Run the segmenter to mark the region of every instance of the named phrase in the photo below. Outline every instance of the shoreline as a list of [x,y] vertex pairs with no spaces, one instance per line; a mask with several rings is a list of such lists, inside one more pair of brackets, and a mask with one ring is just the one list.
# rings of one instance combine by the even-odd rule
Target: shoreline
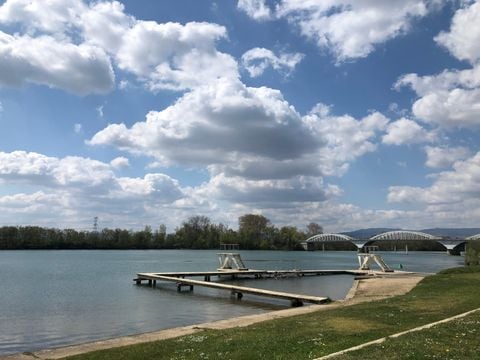
[[259,314],[249,315],[210,322],[133,335],[62,347],[0,356],[0,359],[9,360],[57,359],[69,356],[100,350],[161,340],[165,340],[196,333],[208,329],[219,330],[247,326],[261,322],[271,320],[319,311],[324,311],[344,306],[348,306],[364,302],[373,301],[404,294],[410,291],[426,275],[417,273],[397,272],[393,273],[377,273],[375,277],[355,280],[345,299],[322,305],[311,305],[303,307],[285,309]]

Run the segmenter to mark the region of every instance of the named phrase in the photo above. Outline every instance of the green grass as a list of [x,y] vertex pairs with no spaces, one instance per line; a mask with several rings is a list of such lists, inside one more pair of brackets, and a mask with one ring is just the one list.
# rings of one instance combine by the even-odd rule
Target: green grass
[[[408,294],[385,300],[345,307],[265,322],[243,328],[223,330],[205,330],[192,335],[174,339],[94,352],[67,358],[77,360],[116,359],[265,359],[307,359],[321,356],[451,316],[480,307],[480,272],[471,270],[453,270],[425,278]],[[448,339],[441,336],[436,341],[447,344]],[[423,340],[423,332],[415,335]],[[359,359],[366,358],[360,354]]]
[[458,319],[451,322],[439,325],[432,328],[404,335],[401,338],[389,339],[382,343],[369,346],[363,349],[335,357],[336,360],[364,359],[382,359],[387,358],[392,360],[403,359],[480,359],[480,311],[464,318]]

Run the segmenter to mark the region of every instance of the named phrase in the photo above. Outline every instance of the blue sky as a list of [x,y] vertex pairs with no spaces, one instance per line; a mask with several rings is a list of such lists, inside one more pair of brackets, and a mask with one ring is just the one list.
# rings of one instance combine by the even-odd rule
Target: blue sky
[[380,0],[323,0],[156,1],[8,0],[0,2],[0,225],[32,225],[90,229],[97,215],[100,227],[140,228],[165,224],[170,232],[190,216],[203,215],[236,229],[238,217],[246,213],[264,214],[276,225],[293,225],[303,228],[311,221],[322,224],[327,231],[344,231],[365,227],[399,227],[417,229],[432,227],[476,227],[480,216],[480,1],[406,0],[387,2]]

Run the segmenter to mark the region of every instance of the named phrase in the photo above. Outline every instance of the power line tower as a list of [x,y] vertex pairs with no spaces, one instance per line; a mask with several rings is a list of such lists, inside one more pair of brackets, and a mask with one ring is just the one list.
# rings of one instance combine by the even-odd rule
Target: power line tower
[[98,216],[96,216],[94,217],[93,228],[93,232],[97,233],[98,231]]

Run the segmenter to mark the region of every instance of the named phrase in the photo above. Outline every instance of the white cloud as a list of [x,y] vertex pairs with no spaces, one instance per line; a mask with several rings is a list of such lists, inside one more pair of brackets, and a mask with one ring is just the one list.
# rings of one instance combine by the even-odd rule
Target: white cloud
[[183,25],[171,22],[162,24],[151,21],[141,21],[125,13],[123,4],[116,1],[103,1],[87,3],[79,0],[67,1],[63,0],[43,1],[9,0],[0,6],[0,23],[20,25],[23,32],[12,35],[0,32],[0,86],[19,86],[25,83],[34,83],[62,89],[80,95],[109,92],[114,88],[114,76],[111,63],[115,63],[119,69],[132,73],[153,92],[161,89],[186,90],[221,77],[238,77],[237,63],[230,55],[217,51],[215,43],[228,37],[225,27],[216,24],[193,22]]
[[377,147],[377,134],[385,129],[389,120],[380,113],[375,112],[361,119],[356,119],[349,115],[337,116],[330,114],[328,107],[323,104],[317,104],[308,115],[304,116],[304,121],[309,125],[318,138],[323,140],[323,145],[312,156],[310,161],[317,164],[322,169],[322,173],[329,175],[343,175],[348,169],[348,164],[366,153],[375,151]]
[[283,207],[287,204],[295,203],[316,202],[322,202],[333,195],[338,195],[340,191],[337,187],[331,186],[325,186],[321,177],[311,177],[297,176],[290,179],[268,180],[250,180],[240,177],[228,177],[222,174],[220,174],[211,178],[209,183],[197,190],[198,193],[202,193],[206,196],[213,196],[218,200],[225,200],[234,204],[253,204],[258,207]]
[[103,108],[104,110],[104,105],[101,105],[97,107],[96,108],[97,113],[100,118],[103,118],[104,114]]
[[46,35],[33,38],[28,35],[9,35],[0,31],[0,85],[17,87],[29,83],[39,84],[61,89],[80,95],[85,95],[89,93],[105,93],[113,89],[114,83],[114,75],[109,58],[102,49],[85,44],[75,45]]
[[96,134],[88,143],[92,145],[109,145],[132,153],[152,156],[165,165],[178,164],[185,166],[207,166],[212,174],[226,173],[232,176],[246,176],[252,179],[271,179],[287,178],[300,175],[342,174],[354,159],[376,149],[375,140],[376,134],[385,128],[388,121],[382,114],[374,113],[360,120],[347,115],[341,116],[330,115],[326,106],[320,105],[304,118],[284,99],[279,91],[267,88],[250,88],[238,81],[223,80],[204,86],[186,94],[173,105],[159,112],[151,111],[144,122],[139,122],[128,128],[123,124],[112,124]]
[[237,6],[241,10],[245,12],[248,16],[256,20],[267,20],[271,18],[272,12],[264,0],[239,0]]
[[63,33],[69,30],[78,15],[84,12],[86,7],[82,0],[51,0],[47,1],[41,0],[6,0],[0,8],[0,22],[11,24],[20,23],[25,26],[28,32],[32,32],[39,31],[51,33]]
[[74,126],[74,131],[76,134],[80,134],[82,131],[82,124],[78,123],[75,123]]
[[471,206],[475,207],[478,211],[480,207],[480,151],[472,157],[462,161],[458,161],[453,164],[453,170],[441,172],[436,175],[433,183],[430,187],[424,188],[408,186],[394,186],[389,188],[388,200],[391,202],[407,202],[438,206],[440,205],[469,204],[461,213],[466,213]]
[[450,31],[440,33],[435,39],[439,44],[444,46],[455,56],[461,60],[467,60],[471,62],[473,68],[461,70],[445,70],[437,75],[423,76],[413,73],[401,76],[394,86],[398,89],[405,85],[411,87],[419,97],[412,106],[412,112],[418,119],[448,130],[463,128],[478,129],[480,125],[480,63],[477,62],[480,57],[480,43],[478,39],[480,35],[480,2],[465,1],[462,8],[457,10],[452,20]]
[[464,147],[436,147],[427,146],[425,149],[427,157],[426,166],[433,168],[445,168],[449,167],[457,161],[466,159],[470,155],[470,151]]
[[274,15],[264,1],[240,1],[237,6],[254,19],[261,20],[272,18],[285,18],[300,29],[302,35],[316,42],[319,47],[327,49],[332,52],[338,62],[358,58],[365,57],[374,50],[375,46],[403,34],[408,31],[414,19],[424,17],[439,2],[426,0],[407,0],[388,2],[377,0],[354,1],[350,0],[313,0],[309,1],[283,0],[276,7]]
[[299,62],[303,59],[304,55],[299,53],[281,53],[277,56],[270,50],[256,47],[249,50],[242,55],[242,65],[248,72],[251,77],[256,77],[262,75],[265,70],[270,66],[274,69],[289,75],[294,69]]
[[279,91],[266,88],[249,88],[237,80],[233,81],[222,79],[215,83],[200,87],[182,97],[173,105],[159,112],[152,111],[148,114],[145,122],[138,122],[129,129],[124,124],[113,124],[96,134],[90,141],[90,145],[113,145],[123,150],[150,155],[166,163],[176,163],[199,166],[234,162],[243,156],[256,156],[282,160],[296,158],[315,149],[319,142],[303,124],[300,116],[283,98]]
[[451,54],[461,60],[466,60],[473,64],[480,60],[480,41],[478,40],[480,37],[480,2],[476,1],[472,2],[467,2],[468,6],[457,10],[452,20],[451,27],[449,32],[441,32],[435,39],[435,41],[449,50]]
[[389,119],[378,113],[373,113],[361,119],[356,119],[348,115],[334,116],[324,104],[318,104],[307,116],[301,116],[283,97],[279,91],[263,87],[259,88],[247,87],[239,81],[224,78],[214,83],[207,84],[183,95],[177,102],[161,111],[148,113],[145,121],[136,123],[129,128],[123,124],[111,124],[93,136],[87,143],[94,146],[107,145],[135,154],[151,156],[156,159],[155,167],[173,165],[188,167],[207,167],[210,177],[209,182],[191,191],[191,199],[180,199],[181,206],[191,206],[192,201],[196,204],[208,204],[208,208],[224,204],[237,207],[247,203],[254,207],[275,206],[285,206],[288,202],[297,203],[324,201],[341,193],[340,189],[332,185],[323,183],[323,175],[342,175],[347,171],[349,163],[368,152],[375,151],[379,133],[385,129]]
[[116,177],[113,170],[119,163],[127,164],[125,159],[117,158],[109,164],[87,158],[75,157],[55,158],[36,153],[16,151],[10,153],[0,152],[0,182],[7,191],[10,185],[26,185],[35,191],[30,194],[17,193],[0,196],[0,208],[4,212],[0,216],[0,221],[21,214],[31,214],[33,223],[47,221],[59,222],[63,224],[70,222],[78,226],[79,219],[91,218],[91,214],[96,214],[105,219],[110,219],[112,226],[125,226],[139,217],[158,218],[158,211],[164,211],[167,215],[175,202],[185,196],[177,181],[164,174],[154,173],[145,174],[144,178]]
[[416,74],[407,74],[400,77],[395,86],[398,89],[404,86],[408,86],[412,88],[420,98],[416,100],[412,107],[413,114],[419,119],[423,121],[446,129],[461,128],[478,128],[480,125],[480,64],[470,69],[462,70],[446,70],[437,75],[429,76],[419,76]]
[[121,45],[115,55],[120,68],[132,72],[147,83],[148,87],[152,90],[166,89],[179,90],[190,89],[222,77],[238,77],[237,62],[229,55],[215,51],[215,41],[226,37],[226,29],[220,25],[205,23],[188,23],[184,25],[176,23],[157,24],[153,22],[137,21],[134,27],[127,30],[123,36]]
[[115,169],[119,169],[123,168],[131,166],[130,165],[129,159],[125,157],[121,156],[116,158],[111,161],[110,162],[111,167]]
[[404,118],[403,118],[391,123],[387,126],[386,133],[382,138],[382,142],[389,145],[396,145],[411,144],[429,142],[433,140],[433,135],[429,133],[423,128],[414,121]]

